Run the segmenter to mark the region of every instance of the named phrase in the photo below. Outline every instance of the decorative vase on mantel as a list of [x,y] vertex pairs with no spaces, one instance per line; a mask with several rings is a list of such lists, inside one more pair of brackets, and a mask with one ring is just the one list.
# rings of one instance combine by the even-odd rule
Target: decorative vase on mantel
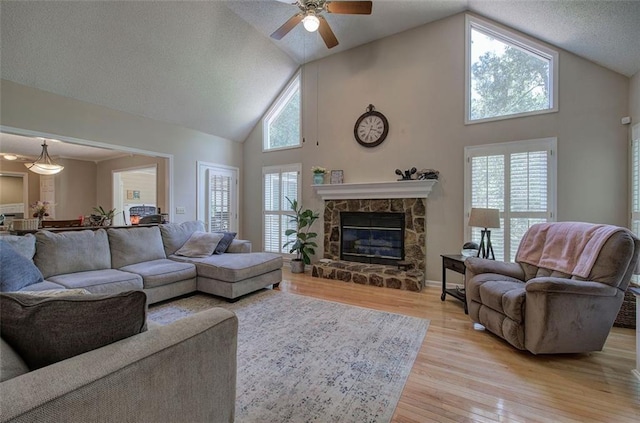
[[313,182],[315,185],[324,184],[324,173],[314,173],[313,176]]

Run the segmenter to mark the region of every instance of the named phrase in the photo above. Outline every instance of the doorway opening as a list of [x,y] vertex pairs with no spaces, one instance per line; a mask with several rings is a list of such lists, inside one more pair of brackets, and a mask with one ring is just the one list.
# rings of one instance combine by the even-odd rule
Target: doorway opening
[[150,212],[146,214],[160,214],[161,210],[157,208],[157,166],[150,166],[113,171],[113,205],[116,210],[121,212],[116,214],[114,221],[114,225],[127,225],[131,223],[131,209],[134,208],[134,213],[139,213],[135,210],[145,210]]

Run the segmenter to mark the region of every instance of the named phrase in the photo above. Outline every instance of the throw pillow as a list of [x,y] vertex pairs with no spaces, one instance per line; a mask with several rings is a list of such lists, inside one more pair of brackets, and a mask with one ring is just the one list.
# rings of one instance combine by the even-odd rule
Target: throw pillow
[[60,288],[62,289],[51,289],[35,291],[22,291],[19,293],[27,295],[43,297],[59,297],[63,296],[84,295],[91,295],[91,292],[85,289],[80,288],[68,289]]
[[33,262],[18,252],[7,242],[0,240],[0,276],[0,292],[5,292],[18,291],[27,286],[43,281],[43,275]]
[[203,257],[207,257],[213,254],[219,243],[223,239],[224,235],[221,233],[194,232],[189,239],[175,254],[177,255],[195,258]]
[[213,252],[216,254],[222,254],[227,251],[227,250],[234,238],[235,238],[236,234],[235,232],[214,232],[216,233],[220,233],[224,235],[216,247],[215,251]]
[[111,295],[83,295],[48,297],[40,297],[22,293],[0,293],[0,330],[2,337],[22,358],[31,371],[112,343],[139,333],[145,330],[146,313],[146,294],[141,291],[130,291]]

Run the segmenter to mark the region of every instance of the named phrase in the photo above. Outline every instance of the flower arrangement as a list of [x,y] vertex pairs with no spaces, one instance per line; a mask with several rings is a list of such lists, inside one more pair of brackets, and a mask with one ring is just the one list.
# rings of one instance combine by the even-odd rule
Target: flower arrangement
[[51,205],[51,203],[47,201],[37,201],[29,206],[31,207],[31,208],[33,212],[32,216],[35,218],[43,219],[45,217],[49,216],[49,209]]
[[312,169],[313,174],[323,174],[323,175],[327,173],[327,169],[319,166],[312,166],[311,171]]

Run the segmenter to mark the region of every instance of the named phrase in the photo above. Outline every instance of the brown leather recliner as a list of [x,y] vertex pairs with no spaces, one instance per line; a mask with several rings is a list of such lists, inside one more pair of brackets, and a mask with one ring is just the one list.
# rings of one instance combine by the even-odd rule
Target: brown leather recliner
[[[472,320],[483,325],[486,329],[503,338],[516,348],[529,351],[535,354],[588,352],[601,350],[622,304],[624,295],[637,264],[640,242],[631,232],[623,228],[618,229],[603,242],[587,276],[585,277],[537,266],[520,261],[509,263],[473,257],[466,260],[465,288],[469,314]],[[571,225],[567,222],[544,224],[553,229],[562,228],[553,225]],[[578,224],[580,228],[588,228],[589,224]],[[574,252],[573,245],[563,251]],[[583,252],[594,254],[586,248]],[[521,243],[519,253],[524,248]]]

